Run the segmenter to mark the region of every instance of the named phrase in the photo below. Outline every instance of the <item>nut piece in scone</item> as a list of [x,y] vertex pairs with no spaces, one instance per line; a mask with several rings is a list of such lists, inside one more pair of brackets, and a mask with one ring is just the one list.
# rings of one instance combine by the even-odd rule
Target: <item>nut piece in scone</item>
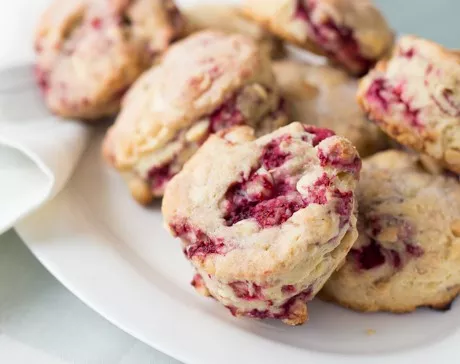
[[[277,87],[268,55],[261,51],[253,39],[242,35],[203,30],[175,44],[166,52],[161,63],[153,67],[140,77],[124,99],[121,112],[114,124],[109,130],[104,143],[103,152],[107,160],[127,177],[129,186],[136,186],[132,193],[140,203],[146,203],[154,197],[162,196],[167,182],[180,171],[183,165],[212,133],[236,125],[248,125],[254,128],[259,136],[286,124],[287,119]],[[133,184],[132,179],[138,181]]]
[[275,34],[288,41],[313,52],[327,56],[331,61],[343,67],[353,75],[360,75],[366,73],[369,68],[389,51],[393,42],[393,33],[382,15],[370,0],[243,0],[243,10],[248,16],[264,25]]
[[223,31],[229,33],[240,33],[254,38],[259,44],[262,49],[267,51],[273,58],[278,58],[284,54],[284,49],[282,41],[264,28],[259,24],[251,20],[244,16],[238,7],[227,4],[204,3],[184,8],[182,12],[186,21],[185,34],[188,35],[197,31],[207,29],[213,29]]
[[409,312],[420,306],[428,306],[441,309],[447,308],[460,291],[460,185],[457,177],[445,175],[433,175],[422,169],[417,156],[401,151],[392,150],[377,154],[364,161],[357,193],[359,208],[358,227],[359,237],[347,257],[345,264],[328,280],[321,293],[324,298],[359,311],[376,311]]
[[356,93],[358,81],[341,70],[327,66],[312,65],[289,60],[274,62],[274,71],[281,92],[287,104],[287,109],[291,120],[300,120],[319,127],[332,129],[339,135],[347,138],[353,143],[362,157],[368,156],[384,149],[388,146],[388,138],[377,126],[369,121],[356,102]]
[[448,50],[433,42],[412,36],[404,36],[399,41],[390,59],[379,63],[361,82],[358,92],[358,99],[362,107],[372,120],[385,132],[400,143],[426,155],[443,167],[460,174],[460,56],[458,52]]
[[181,30],[182,24],[181,16],[171,0],[55,0],[49,7],[40,20],[35,38],[35,47],[37,58],[35,70],[37,81],[49,109],[56,114],[64,117],[94,120],[113,115],[119,110],[121,98],[127,89],[144,70],[148,68],[158,55],[164,51]]
[[184,254],[197,271],[193,284],[201,294],[212,296],[237,316],[279,319],[290,325],[303,324],[308,318],[306,303],[312,299],[343,260],[357,237],[354,192],[359,176],[361,162],[356,150],[348,140],[334,135],[332,131],[296,122],[252,141],[249,127],[241,127],[211,136],[168,185],[163,200],[162,210],[168,231],[182,240]]

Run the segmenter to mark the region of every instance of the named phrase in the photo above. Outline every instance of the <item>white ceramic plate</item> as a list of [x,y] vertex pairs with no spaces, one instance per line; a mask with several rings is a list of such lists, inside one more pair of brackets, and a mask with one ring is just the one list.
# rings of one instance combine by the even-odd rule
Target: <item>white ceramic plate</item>
[[[358,314],[333,305],[315,301],[309,306],[310,320],[307,325],[292,328],[276,322],[234,318],[222,307],[209,299],[202,298],[195,293],[189,283],[192,276],[192,269],[183,257],[178,241],[171,238],[163,229],[159,202],[149,209],[143,209],[131,200],[124,184],[118,175],[103,164],[100,155],[102,128],[88,149],[68,186],[52,201],[17,226],[17,231],[40,261],[66,286],[84,302],[119,327],[148,344],[186,363],[206,364],[217,363],[337,363],[395,363],[424,362],[456,363],[460,361],[458,343],[460,339],[460,304],[455,304],[450,311],[444,313],[427,310],[405,315],[375,314]],[[414,29],[426,36],[422,31],[433,24],[418,23],[433,15],[431,1],[406,1],[418,5],[420,13]],[[394,13],[398,20],[407,27],[396,0],[382,0],[387,15]],[[455,0],[438,2],[453,6]],[[369,335],[368,330],[375,330],[374,335]]]

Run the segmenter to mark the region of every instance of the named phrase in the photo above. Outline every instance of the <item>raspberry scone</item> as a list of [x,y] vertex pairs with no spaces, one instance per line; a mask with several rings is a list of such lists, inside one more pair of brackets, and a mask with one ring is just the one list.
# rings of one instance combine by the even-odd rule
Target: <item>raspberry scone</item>
[[391,59],[379,62],[375,69],[366,76],[361,82],[358,93],[358,99],[362,107],[375,122],[389,135],[400,143],[426,155],[435,163],[456,173],[460,173],[460,54],[455,51],[450,51],[433,42],[412,36],[403,36],[396,46]]
[[243,126],[224,131],[210,137],[167,187],[162,208],[166,224],[171,233],[182,240],[184,253],[197,271],[192,283],[202,294],[210,295],[224,305],[236,316],[280,319],[290,325],[302,324],[308,319],[306,302],[312,299],[345,257],[357,237],[354,190],[359,176],[361,162],[356,150],[349,141],[328,130],[295,122],[257,140],[253,140],[250,128]]
[[190,34],[197,31],[207,29],[213,29],[223,31],[229,33],[240,33],[252,37],[258,42],[262,49],[267,51],[272,57],[277,58],[283,55],[283,45],[281,40],[273,35],[260,25],[244,16],[239,8],[228,4],[220,4],[204,3],[182,9],[182,12],[186,21],[186,29],[185,34]]
[[265,134],[285,124],[287,119],[278,91],[268,55],[260,50],[253,39],[237,34],[230,35],[214,31],[202,31],[179,42],[167,51],[161,63],[145,73],[134,85],[124,100],[122,110],[115,123],[109,130],[104,143],[103,152],[109,162],[125,175],[133,196],[141,203],[148,203],[154,197],[162,196],[167,182],[180,171],[183,165],[196,151],[210,134],[232,126],[246,124],[256,129],[257,134]]
[[61,116],[91,120],[113,115],[118,111],[122,95],[141,73],[151,65],[157,55],[165,50],[173,39],[178,35],[182,27],[182,19],[172,0],[55,0],[42,16],[36,33],[35,46],[37,55],[36,78],[48,106],[53,112]]
[[417,156],[401,151],[392,150],[377,154],[364,161],[360,184],[357,191],[359,207],[358,228],[359,236],[341,269],[332,275],[320,294],[325,298],[359,311],[376,311],[409,312],[420,306],[429,306],[440,309],[447,308],[460,291],[460,185],[456,177],[444,175],[434,175],[422,169]]
[[243,10],[248,16],[264,25],[276,35],[310,51],[327,56],[332,61],[342,66],[349,72],[355,75],[364,74],[373,64],[390,50],[393,42],[393,34],[386,21],[370,0],[243,0]]
[[285,60],[274,63],[274,72],[282,94],[286,101],[291,120],[303,120],[309,124],[331,129],[339,135],[347,138],[355,145],[361,157],[365,157],[384,149],[388,146],[388,138],[377,126],[369,121],[356,102],[356,93],[358,82],[341,70],[327,66],[311,65],[294,61]]

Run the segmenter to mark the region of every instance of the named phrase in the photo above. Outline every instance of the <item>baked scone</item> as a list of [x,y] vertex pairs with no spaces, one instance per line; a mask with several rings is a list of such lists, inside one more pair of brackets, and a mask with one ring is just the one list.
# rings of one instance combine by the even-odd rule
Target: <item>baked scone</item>
[[115,123],[108,132],[102,149],[107,160],[125,175],[134,198],[141,203],[148,203],[153,197],[162,196],[167,182],[180,171],[183,165],[211,133],[236,125],[246,124],[255,128],[258,135],[267,133],[285,124],[287,120],[275,81],[269,57],[265,52],[261,52],[253,39],[236,33],[231,35],[215,31],[205,31],[195,34],[173,45],[165,54],[162,62],[141,76],[124,99],[122,110]]
[[273,58],[278,58],[284,54],[282,41],[259,24],[252,21],[243,15],[241,11],[238,7],[227,4],[205,3],[199,3],[194,6],[186,7],[181,9],[186,22],[186,27],[185,34],[189,35],[197,31],[207,29],[213,29],[223,31],[229,33],[240,33],[254,38],[259,44],[262,49],[267,51]]
[[274,62],[274,72],[282,94],[287,103],[287,109],[291,120],[302,120],[309,124],[331,129],[339,135],[347,138],[353,143],[362,157],[368,156],[384,149],[388,146],[388,138],[377,126],[369,121],[356,102],[356,93],[358,82],[341,70],[327,66],[312,65],[290,60]]
[[37,56],[36,69],[37,82],[51,111],[64,117],[92,120],[114,115],[118,111],[122,95],[141,73],[150,66],[156,57],[167,48],[171,41],[181,32],[182,18],[172,0],[55,0],[43,15],[39,23],[35,39],[35,48]]
[[391,59],[379,62],[374,70],[365,77],[360,84],[358,95],[359,102],[369,116],[373,120],[389,135],[400,143],[426,155],[439,165],[460,174],[460,54],[456,51],[450,51],[433,42],[412,36],[404,36],[399,41],[393,53]]
[[434,175],[422,169],[417,156],[401,151],[391,150],[374,155],[364,161],[360,183],[357,190],[359,207],[358,228],[359,236],[341,269],[333,274],[322,290],[321,295],[325,298],[359,311],[376,311],[409,312],[420,306],[429,306],[440,309],[447,308],[460,291],[460,186],[458,178],[443,174]]
[[228,308],[233,315],[257,318],[277,318],[291,325],[303,324],[307,319],[306,302],[312,299],[345,257],[356,238],[354,190],[358,180],[361,162],[356,150],[348,140],[334,135],[332,131],[294,122],[254,141],[249,127],[237,127],[210,137],[179,174],[174,177],[166,189],[162,207],[165,223],[172,234],[182,239],[184,253],[197,271],[193,283],[200,293],[210,295]]
[[393,33],[382,15],[370,0],[243,0],[243,10],[248,16],[264,25],[275,34],[286,40],[315,53],[325,55],[332,61],[342,66],[349,72],[355,75],[364,74],[373,64],[390,50],[393,42]]

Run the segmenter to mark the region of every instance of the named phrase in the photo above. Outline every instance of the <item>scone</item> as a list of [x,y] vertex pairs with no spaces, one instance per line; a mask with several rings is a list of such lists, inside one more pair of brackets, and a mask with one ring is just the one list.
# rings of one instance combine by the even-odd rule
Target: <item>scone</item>
[[412,36],[404,36],[399,41],[390,60],[379,62],[374,70],[367,75],[361,82],[358,93],[359,102],[369,116],[373,120],[389,135],[402,144],[428,156],[433,162],[454,172],[460,173],[460,53],[448,50],[433,42]]
[[224,305],[236,316],[280,319],[290,325],[302,324],[308,319],[306,302],[312,299],[344,258],[356,239],[354,190],[358,180],[361,162],[356,150],[348,140],[334,135],[332,131],[294,122],[254,141],[249,127],[237,127],[211,136],[177,176],[168,184],[162,206],[165,223],[172,234],[182,240],[184,253],[197,271],[193,283],[200,293],[210,295]]
[[309,124],[331,129],[339,135],[347,138],[353,143],[362,157],[368,156],[384,149],[388,146],[388,138],[377,126],[369,121],[356,102],[357,81],[342,71],[331,67],[313,65],[287,60],[274,62],[274,72],[282,94],[287,103],[287,108],[291,120],[302,120]]
[[181,31],[182,19],[172,0],[54,0],[42,17],[36,33],[35,48],[37,54],[36,73],[37,82],[51,111],[64,117],[92,120],[114,115],[119,109],[121,98],[127,89],[143,71],[149,67],[156,57],[167,48],[170,43]]
[[310,51],[327,56],[332,61],[342,66],[349,72],[355,75],[364,74],[373,64],[390,50],[393,42],[393,34],[386,21],[370,0],[243,0],[243,10],[248,16],[264,25],[276,35]]
[[364,161],[360,184],[357,191],[359,207],[358,228],[359,236],[341,269],[333,274],[322,290],[321,295],[325,298],[359,311],[376,311],[409,312],[420,306],[429,306],[440,309],[447,308],[460,291],[460,185],[457,178],[445,175],[433,175],[421,168],[417,156],[400,151],[391,150],[377,154]]
[[259,44],[262,49],[267,51],[273,58],[278,58],[284,54],[282,41],[257,23],[250,20],[242,14],[241,10],[234,6],[227,4],[204,3],[182,9],[186,24],[185,30],[185,34],[188,35],[200,30],[209,29],[213,29],[223,31],[229,33],[240,33],[254,38]]
[[109,130],[104,143],[103,152],[107,160],[124,174],[135,199],[142,203],[147,203],[154,197],[162,196],[167,182],[180,171],[183,165],[196,151],[210,134],[232,126],[246,124],[255,128],[258,135],[269,132],[285,124],[287,119],[277,88],[268,54],[260,51],[255,41],[242,35],[230,35],[215,31],[202,31],[179,42],[167,51],[162,62],[145,73],[135,84],[124,99],[122,110],[115,123]]

